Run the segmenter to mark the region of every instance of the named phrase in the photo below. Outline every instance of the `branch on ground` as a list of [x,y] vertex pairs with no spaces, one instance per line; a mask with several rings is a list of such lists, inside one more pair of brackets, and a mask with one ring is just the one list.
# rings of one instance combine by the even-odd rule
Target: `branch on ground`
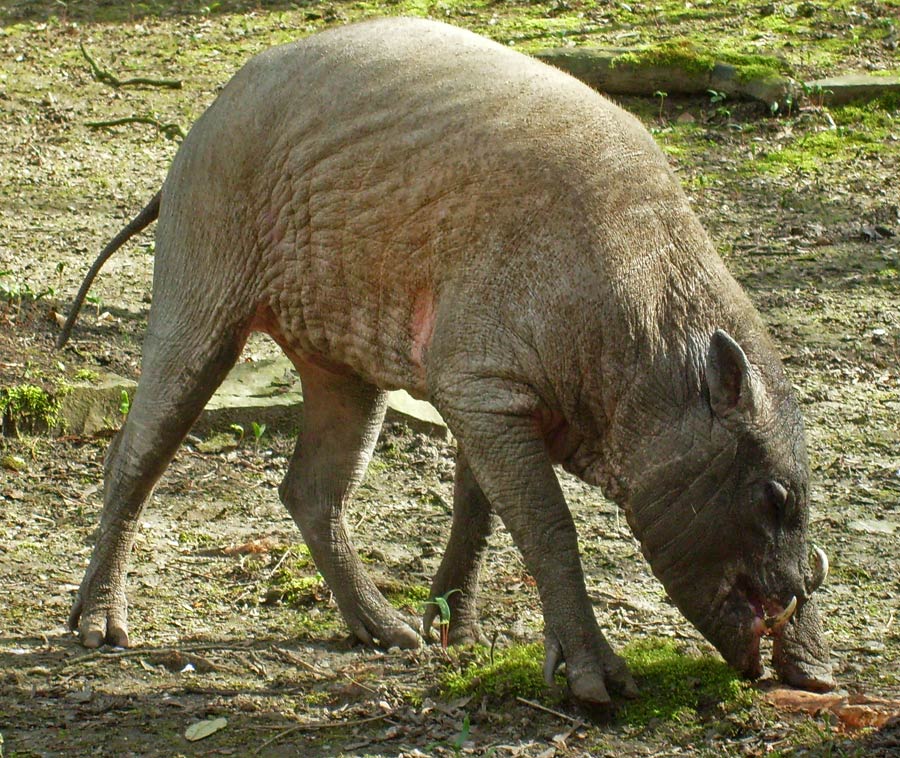
[[89,54],[83,44],[79,44],[80,50],[90,67],[92,75],[96,80],[116,88],[131,86],[140,86],[157,87],[173,89],[181,89],[183,83],[179,80],[157,79],[141,77],[130,78],[124,80],[120,79],[110,72],[100,68],[96,62]]
[[185,133],[179,125],[174,123],[164,123],[150,116],[136,116],[120,118],[104,121],[90,122],[86,122],[86,126],[97,129],[136,123],[141,124],[147,124],[155,127],[169,139],[184,139]]

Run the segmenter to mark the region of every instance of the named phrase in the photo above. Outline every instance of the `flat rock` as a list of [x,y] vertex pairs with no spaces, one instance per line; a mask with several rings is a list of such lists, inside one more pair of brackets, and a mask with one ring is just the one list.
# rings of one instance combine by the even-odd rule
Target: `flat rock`
[[[303,395],[299,379],[290,362],[285,357],[237,364],[208,403],[192,430],[196,435],[226,430],[236,423],[249,432],[253,423],[264,424],[269,430],[291,432],[297,428],[302,414]],[[117,430],[123,421],[121,409],[123,391],[133,398],[136,383],[113,374],[105,374],[95,381],[75,384],[61,400],[62,431],[72,434],[92,436]],[[431,404],[415,399],[403,390],[389,393],[386,420],[400,421],[417,430],[442,439],[448,435],[445,423]]]
[[879,76],[868,74],[850,74],[807,82],[806,87],[814,93],[817,89],[822,95],[824,104],[831,105],[841,105],[857,100],[870,100],[890,94],[900,94],[900,76]]
[[[233,369],[208,404],[194,428],[196,434],[225,429],[232,424],[238,424],[249,430],[253,423],[264,424],[271,430],[293,431],[298,427],[302,412],[303,397],[299,378],[289,360],[284,357],[237,364]],[[448,434],[445,423],[433,406],[426,402],[414,399],[404,390],[388,392],[388,409],[385,420],[403,422],[416,430],[443,438]]]
[[[601,92],[616,95],[655,96],[657,92],[687,95],[705,95],[710,90],[724,93],[731,98],[758,100],[769,106],[776,102],[781,108],[789,99],[796,100],[801,88],[792,78],[774,73],[748,77],[746,69],[719,61],[709,69],[687,67],[676,62],[669,64],[634,62],[631,57],[642,48],[571,47],[542,50],[535,53],[535,57],[568,73]],[[809,93],[809,99],[828,105],[839,105],[858,100],[870,100],[892,93],[900,93],[900,77],[859,73],[806,82],[803,86]]]
[[88,382],[81,382],[70,386],[60,401],[60,431],[70,434],[90,436],[116,431],[121,425],[124,418],[122,414],[123,393],[127,393],[130,402],[136,388],[136,382],[111,373],[101,374],[98,379]]
[[535,57],[568,73],[599,91],[610,94],[654,96],[658,91],[672,95],[706,95],[710,89],[724,93],[732,98],[758,100],[768,105],[784,103],[789,96],[794,97],[796,84],[791,78],[773,73],[763,76],[747,77],[741,68],[720,61],[709,67],[688,67],[675,63],[669,64],[649,63],[632,60],[633,54],[641,49],[585,47],[545,49],[535,53]]

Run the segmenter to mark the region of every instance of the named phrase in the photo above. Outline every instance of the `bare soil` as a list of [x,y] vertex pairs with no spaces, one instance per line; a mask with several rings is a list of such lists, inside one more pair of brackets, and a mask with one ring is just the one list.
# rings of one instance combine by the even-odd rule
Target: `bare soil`
[[[351,647],[327,589],[319,581],[276,491],[292,447],[291,436],[267,435],[216,453],[201,453],[194,437],[181,450],[144,513],[130,574],[132,651],[84,651],[66,627],[67,614],[88,559],[101,500],[104,439],[30,437],[0,439],[0,755],[519,755],[523,756],[816,755],[896,755],[900,742],[897,720],[879,729],[852,729],[833,714],[788,713],[764,703],[765,680],[752,705],[706,704],[691,723],[661,718],[641,727],[616,717],[604,723],[589,719],[556,690],[539,696],[551,714],[508,695],[450,699],[439,684],[472,657],[432,645],[415,653]],[[628,101],[670,153],[703,221],[773,331],[806,414],[813,469],[812,533],[832,559],[832,574],[822,593],[838,680],[848,693],[897,701],[900,697],[900,557],[900,196],[900,126],[896,107],[883,106],[883,139],[874,144],[852,139],[872,127],[866,115],[809,108],[775,120],[756,105],[667,100]],[[117,254],[99,278],[69,347],[53,350],[59,320],[95,253],[156,192],[177,144],[146,124],[92,130],[86,123],[143,113],[186,128],[250,51],[303,32],[310,10],[228,6],[236,13],[142,14],[107,21],[101,4],[64,20],[41,17],[0,31],[0,389],[28,382],[55,392],[85,370],[107,370],[136,378],[151,287],[152,243],[149,234]],[[357,543],[383,589],[396,604],[417,614],[448,534],[452,493],[453,445],[394,426],[384,430],[376,458],[348,516]],[[614,646],[644,637],[674,640],[685,656],[713,655],[712,648],[681,618],[649,571],[618,509],[591,489],[563,476],[598,617]],[[498,524],[482,594],[485,627],[497,650],[541,639],[541,620],[534,585],[504,530]],[[78,47],[80,41],[118,75],[184,79],[183,89],[113,88],[93,80]],[[221,715],[229,725],[201,742],[184,739],[189,724]],[[340,22],[343,6],[325,6],[315,24]],[[244,359],[271,353],[272,344],[260,338],[249,345]],[[14,2],[6,15],[28,15]]]

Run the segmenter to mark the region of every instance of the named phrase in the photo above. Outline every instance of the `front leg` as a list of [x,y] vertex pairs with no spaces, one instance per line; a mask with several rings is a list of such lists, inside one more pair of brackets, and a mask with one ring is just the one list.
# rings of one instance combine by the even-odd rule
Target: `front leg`
[[455,379],[436,391],[433,400],[467,455],[474,477],[511,534],[538,586],[545,623],[545,678],[551,681],[557,667],[565,661],[567,682],[574,696],[585,703],[604,706],[610,703],[607,685],[629,697],[637,695],[637,688],[623,660],[614,653],[598,627],[585,586],[574,523],[555,475],[534,414],[539,405],[526,388],[509,386],[502,380],[473,378],[464,382]]

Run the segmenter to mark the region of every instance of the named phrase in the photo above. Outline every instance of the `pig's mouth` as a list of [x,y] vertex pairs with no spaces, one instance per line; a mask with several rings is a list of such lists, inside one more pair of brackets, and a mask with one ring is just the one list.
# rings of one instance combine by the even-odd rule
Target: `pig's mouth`
[[763,666],[761,662],[760,641],[763,636],[779,636],[797,609],[798,602],[796,596],[792,596],[786,604],[767,596],[744,574],[737,578],[731,593],[731,605],[737,609],[742,621],[741,625],[745,642],[742,653],[737,654],[739,659],[731,664],[749,679],[759,678],[763,672]]
[[[763,636],[774,637],[773,663],[780,677],[788,683],[806,689],[823,691],[834,687],[830,664],[827,659],[827,645],[821,638],[821,630],[811,634],[810,625],[819,624],[817,612],[808,610],[806,603],[823,583],[828,574],[828,558],[821,549],[814,546],[810,573],[805,583],[800,604],[794,595],[785,604],[765,592],[747,574],[741,574],[736,578],[726,601],[738,630],[731,642],[732,657],[725,656],[731,665],[749,678],[754,679],[762,675],[763,667],[760,658],[760,641]],[[799,632],[795,624],[788,628],[788,622],[796,621],[805,614],[805,618],[799,622],[804,629]]]

